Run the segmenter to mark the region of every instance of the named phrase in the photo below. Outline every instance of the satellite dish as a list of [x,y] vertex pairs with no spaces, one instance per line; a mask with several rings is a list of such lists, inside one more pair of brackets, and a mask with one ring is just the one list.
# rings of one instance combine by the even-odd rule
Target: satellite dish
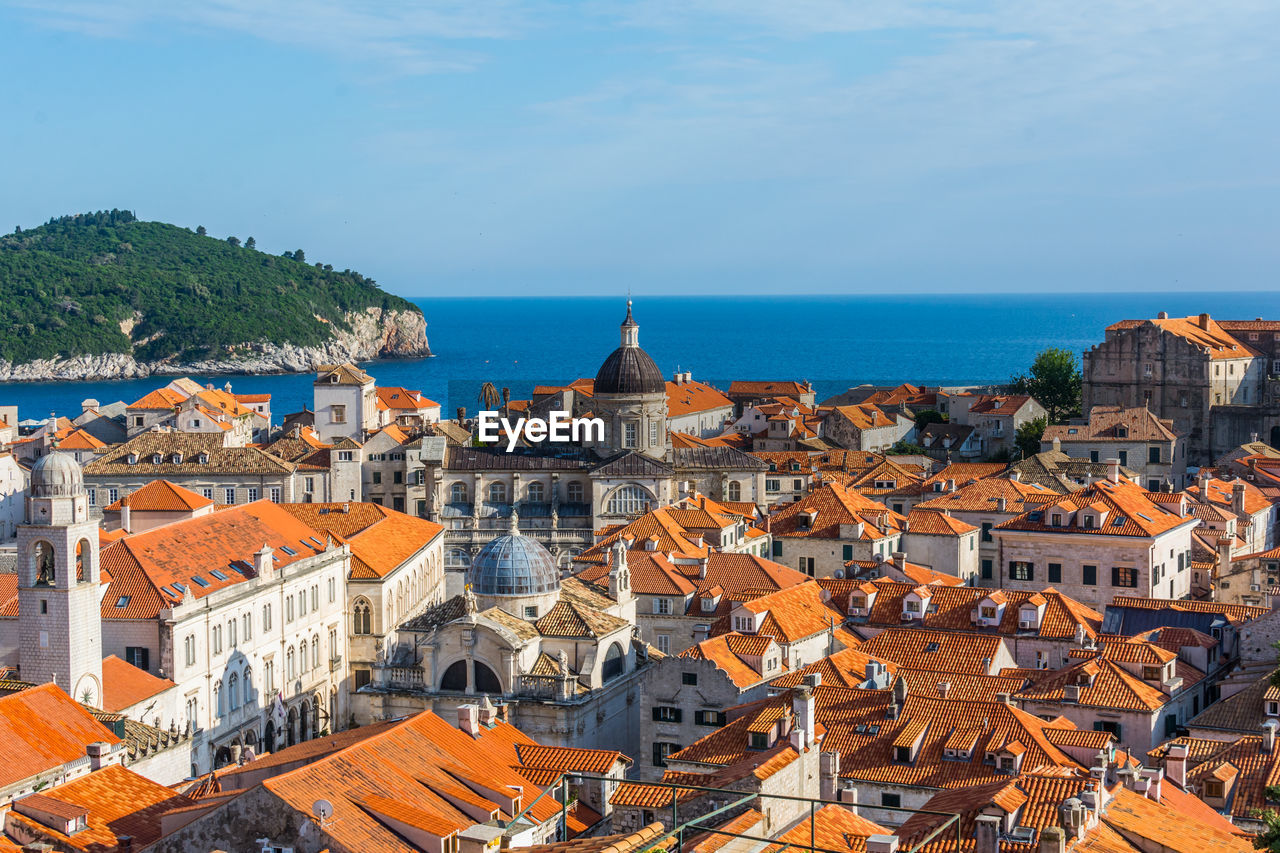
[[319,799],[313,803],[313,814],[322,825],[332,816],[334,811],[333,806],[327,799]]

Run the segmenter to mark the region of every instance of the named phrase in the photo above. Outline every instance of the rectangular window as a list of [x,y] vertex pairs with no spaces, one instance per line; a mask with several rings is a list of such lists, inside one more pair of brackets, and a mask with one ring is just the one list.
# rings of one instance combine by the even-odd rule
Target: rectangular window
[[88,505],[92,507],[97,505],[96,496],[96,489],[91,488],[87,489]]
[[981,576],[983,580],[991,580],[993,577],[993,561],[990,559],[983,559],[981,562]]
[[783,556],[783,542],[775,539],[772,543],[772,557],[779,557]]
[[1154,464],[1159,464],[1161,461],[1161,448],[1158,446],[1153,446],[1148,448],[1148,462]]
[[132,665],[145,671],[149,671],[149,649],[145,647],[126,647],[126,651],[125,660]]
[[398,470],[393,472],[393,483],[398,485],[403,483],[403,472]]
[[226,488],[224,491],[225,504],[230,505],[235,503],[235,488]]
[[1117,454],[1121,466],[1128,466],[1128,455],[1127,450],[1119,450]]
[[1112,572],[1112,587],[1136,588],[1138,584],[1138,573],[1136,568],[1126,567],[1113,567]]
[[721,727],[725,725],[727,721],[727,717],[726,713],[722,711],[706,710],[700,710],[695,712],[695,723],[700,726],[717,727]]
[[814,558],[810,557],[800,557],[798,560],[798,570],[811,576],[814,576]]
[[637,446],[637,434],[638,430],[636,422],[628,422],[624,424],[624,440],[623,447],[633,448]]
[[678,723],[682,722],[682,709],[677,707],[665,706],[656,706],[652,708],[652,719],[657,722],[661,722]]
[[214,490],[211,488],[206,487],[201,489],[201,493],[204,498],[211,501],[213,500]]
[[319,607],[319,589],[318,585],[313,585],[310,590],[310,603],[312,611],[317,611]]
[[766,492],[776,492],[780,491],[780,480],[776,479],[766,479]]
[[893,808],[901,808],[901,798],[900,794],[892,793],[881,793],[881,806]]
[[655,634],[655,643],[658,651],[666,655],[670,655],[670,641],[671,639],[669,634]]
[[981,538],[983,542],[990,542],[994,540],[991,534],[992,523],[984,522],[981,526]]
[[272,619],[271,604],[264,604],[263,611],[263,615],[262,619],[264,632],[270,632],[272,628]]
[[332,423],[346,423],[346,409],[345,405],[333,405],[331,408]]
[[112,488],[108,490],[108,504],[112,504],[116,502],[119,498],[119,494],[118,489]]
[[255,502],[258,500],[259,490],[255,487],[250,487],[246,489],[246,496],[247,502]]
[[847,544],[842,546],[842,559],[847,562],[853,560],[853,546],[851,545]]
[[682,672],[682,684],[686,686],[698,686],[698,674],[695,672]]
[[380,471],[372,471],[372,480],[373,484],[381,484],[382,480],[382,475]]
[[1118,739],[1122,738],[1122,727],[1120,723],[1106,720],[1096,720],[1093,725],[1093,730],[1098,731],[1102,731],[1110,733]]
[[659,439],[658,435],[659,431],[659,427],[658,422],[655,420],[650,422],[649,427],[649,442],[650,446],[657,446]]
[[194,665],[196,660],[196,647],[195,638],[192,634],[186,637],[184,644],[185,654],[185,663],[189,666]]
[[803,491],[804,485],[803,479],[793,479],[793,491],[798,492]]
[[680,750],[680,745],[672,743],[654,742],[652,749],[652,760],[654,766],[662,767],[666,766],[666,760],[668,756]]
[[1034,579],[1034,568],[1033,563],[1022,561],[1011,561],[1009,565],[1009,577],[1011,580],[1030,581]]
[[270,501],[273,503],[278,503],[281,501],[282,493],[281,488],[277,487],[272,487],[269,491]]
[[334,577],[328,577],[328,599],[329,603],[334,603],[335,599],[335,591],[336,585]]
[[354,683],[357,690],[364,686],[368,685],[371,681],[371,670],[364,668],[358,668],[354,670]]
[[1096,586],[1097,584],[1097,565],[1082,565],[1082,584]]
[[1060,563],[1048,563],[1048,581],[1051,583],[1060,583],[1062,579],[1062,568]]
[[672,611],[671,600],[668,598],[655,598],[653,601],[653,613],[661,615],[669,615]]
[[1090,450],[1090,461],[1093,463],[1098,463],[1100,460],[1100,452],[1097,450]]

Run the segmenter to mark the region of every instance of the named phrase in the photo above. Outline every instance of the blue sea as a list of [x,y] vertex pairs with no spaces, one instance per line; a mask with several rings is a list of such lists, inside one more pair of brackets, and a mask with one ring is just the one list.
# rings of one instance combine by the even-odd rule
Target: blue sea
[[[861,383],[971,384],[1007,381],[1012,374],[1025,371],[1038,351],[1051,345],[1081,352],[1103,339],[1105,326],[1120,319],[1153,317],[1161,310],[1181,316],[1207,311],[1222,319],[1280,318],[1280,292],[1245,293],[1107,293],[1008,295],[638,297],[634,308],[642,345],[668,375],[680,370],[724,388],[731,379],[808,379],[814,383],[819,400]],[[617,346],[626,304],[621,298],[415,298],[427,318],[432,358],[374,362],[364,365],[380,384],[410,387],[441,403],[448,418],[459,405],[475,412],[479,387],[485,380],[510,389],[514,399],[526,398],[535,384],[563,384],[579,377],[593,377],[602,360]],[[127,381],[0,384],[0,405],[18,404],[21,419],[79,413],[82,399],[131,402],[170,379],[157,377]],[[310,406],[312,375],[194,377],[242,393],[271,392],[275,417]]]

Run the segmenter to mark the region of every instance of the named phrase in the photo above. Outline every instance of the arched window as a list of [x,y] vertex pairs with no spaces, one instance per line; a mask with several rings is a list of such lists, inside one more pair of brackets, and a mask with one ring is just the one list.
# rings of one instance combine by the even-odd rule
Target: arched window
[[371,634],[371,607],[368,601],[364,598],[360,598],[355,602],[353,610],[353,634],[360,635],[366,635]]
[[465,549],[455,548],[448,551],[445,558],[445,566],[455,568],[464,568],[470,566],[471,560],[470,555]]
[[77,582],[82,582],[86,580],[87,574],[91,568],[91,557],[92,551],[90,543],[86,540],[82,539],[77,543],[76,550],[76,578]]
[[253,689],[252,672],[251,667],[246,666],[243,675],[243,695],[242,704],[247,706],[253,702]]
[[447,668],[442,678],[439,690],[446,691],[464,692],[466,688],[467,663],[464,659],[456,662]]
[[287,650],[286,655],[286,679],[291,682],[296,676],[296,668],[295,649],[291,645]]
[[468,499],[468,493],[467,486],[462,483],[453,483],[450,488],[450,502],[457,503],[466,503]]
[[737,502],[741,500],[741,484],[737,481],[730,481],[727,488],[727,499],[731,501]]
[[494,482],[489,485],[488,492],[489,496],[488,500],[492,503],[505,503],[507,499],[507,487],[505,483],[499,482]]
[[562,550],[559,555],[557,561],[558,568],[567,569],[573,569],[573,558],[581,554],[583,549],[574,547],[569,547]]
[[576,481],[567,483],[567,501],[570,503],[581,503],[585,502],[584,493],[584,488],[581,482]]
[[641,487],[637,485],[626,485],[617,489],[610,498],[606,512],[611,515],[634,515],[644,512],[650,500],[648,493]]
[[214,704],[217,717],[221,718],[224,714],[223,696],[220,682],[214,682],[213,689]]
[[54,585],[55,581],[54,552],[52,545],[45,541],[38,541],[33,544],[31,555],[31,564],[35,577],[35,583],[43,585]]
[[312,648],[312,668],[319,668],[320,664],[320,654],[321,650],[320,643],[320,639],[318,634],[313,636],[311,648]]
[[501,684],[496,674],[492,669],[483,663],[475,660],[474,667],[474,691],[480,693],[502,694]]
[[[231,673],[228,684],[228,704],[231,709],[240,707],[239,696],[239,679],[237,673]],[[247,684],[246,679],[246,693],[248,693]]]
[[300,642],[299,649],[299,672],[306,673],[309,668],[308,643],[305,639]]
[[544,502],[545,496],[545,488],[543,483],[539,482],[531,482],[527,489],[527,500],[533,503],[540,503]]
[[603,680],[607,682],[612,680],[622,675],[624,671],[625,663],[625,657],[620,644],[614,642],[607,651],[603,667]]

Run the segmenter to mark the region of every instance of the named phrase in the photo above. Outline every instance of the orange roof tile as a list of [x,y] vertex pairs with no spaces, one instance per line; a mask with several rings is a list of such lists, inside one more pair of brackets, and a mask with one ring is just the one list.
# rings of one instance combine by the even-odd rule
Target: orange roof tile
[[1001,637],[914,628],[888,628],[864,642],[860,649],[863,653],[894,662],[900,666],[918,670],[950,671],[962,674],[987,675],[1003,644]]
[[171,680],[154,676],[114,655],[103,658],[102,667],[103,685],[102,710],[116,713],[176,686]]
[[134,410],[169,410],[173,409],[186,399],[185,395],[167,388],[161,388],[151,392],[128,406],[127,409]]
[[431,408],[438,407],[439,404],[421,395],[421,391],[415,391],[399,386],[375,387],[376,399],[388,409],[416,411]]
[[0,743],[4,747],[5,760],[0,766],[0,786],[7,786],[27,778],[84,758],[89,744],[100,741],[115,745],[120,742],[119,738],[56,685],[48,683],[0,697]]
[[821,806],[811,819],[807,818],[793,828],[777,837],[778,844],[766,847],[763,853],[780,853],[784,851],[804,849],[811,844],[826,850],[862,852],[866,850],[866,841],[869,836],[891,834],[890,830],[858,815],[848,807],[835,804]]
[[350,578],[355,579],[383,578],[426,547],[444,532],[442,525],[372,503],[360,502],[338,503],[304,503],[280,504],[281,508],[311,529],[332,533],[339,537],[351,548],[352,556]]
[[154,480],[104,508],[105,511],[118,511],[124,507],[141,512],[181,512],[190,511],[213,505],[213,501],[185,488],[163,480]]
[[720,409],[732,409],[734,403],[721,392],[708,384],[694,380],[678,383],[666,381],[666,389],[669,417],[675,417]]

